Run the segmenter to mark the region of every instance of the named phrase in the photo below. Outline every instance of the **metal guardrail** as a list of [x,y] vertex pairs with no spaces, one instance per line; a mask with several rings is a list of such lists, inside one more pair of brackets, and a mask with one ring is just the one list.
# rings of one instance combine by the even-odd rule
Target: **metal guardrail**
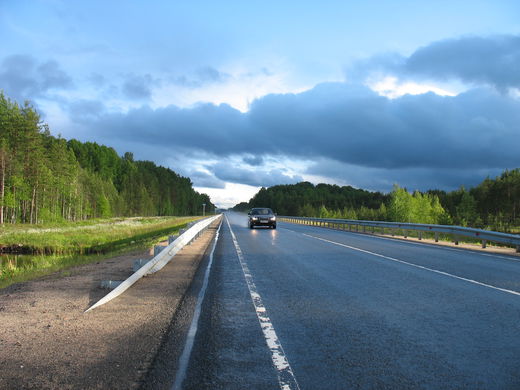
[[88,309],[85,312],[85,313],[108,302],[120,295],[145,275],[148,275],[156,272],[163,268],[184,246],[188,244],[196,238],[218,218],[222,215],[217,215],[199,221],[194,224],[166,247],[153,258],[145,264],[109,293]]
[[354,226],[356,232],[360,232],[359,228],[361,228],[363,233],[367,233],[367,228],[371,228],[373,234],[376,228],[382,229],[382,233],[385,234],[385,229],[390,229],[390,233],[394,234],[398,231],[402,231],[406,239],[409,230],[418,231],[418,239],[422,240],[422,232],[434,233],[435,241],[438,242],[440,234],[447,234],[453,236],[453,241],[457,246],[461,237],[469,237],[481,241],[483,248],[486,248],[487,242],[494,242],[514,247],[516,247],[516,252],[520,252],[520,235],[510,234],[465,227],[444,225],[423,224],[392,222],[339,219],[313,218],[307,217],[277,216],[278,219],[286,222],[333,228],[344,230],[352,231]]

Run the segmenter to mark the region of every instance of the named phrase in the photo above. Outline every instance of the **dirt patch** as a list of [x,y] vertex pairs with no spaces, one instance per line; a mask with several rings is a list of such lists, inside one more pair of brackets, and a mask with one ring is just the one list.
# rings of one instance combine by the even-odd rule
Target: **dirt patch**
[[84,315],[85,310],[110,291],[99,288],[101,280],[123,280],[131,275],[134,260],[141,258],[151,258],[150,253],[136,253],[112,258],[105,261],[69,269],[67,277],[59,273],[41,279],[13,285],[0,291],[0,389],[129,389],[139,387],[149,368],[167,330],[171,320],[191,282],[206,249],[214,236],[217,227],[215,223],[201,237],[178,253],[171,262],[156,274],[143,278],[118,298]]

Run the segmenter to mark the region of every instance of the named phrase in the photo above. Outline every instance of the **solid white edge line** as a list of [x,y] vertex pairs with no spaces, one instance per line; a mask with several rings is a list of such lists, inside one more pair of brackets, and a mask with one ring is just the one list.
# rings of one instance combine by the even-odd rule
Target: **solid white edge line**
[[[433,243],[424,242],[420,242],[403,239],[396,237],[385,237],[380,235],[374,234],[351,231],[347,230],[333,229],[328,230],[339,232],[362,235],[362,236],[371,237],[382,240],[386,240],[396,242],[400,242],[404,244],[420,246],[424,246],[432,248],[437,248],[441,250],[446,250],[456,252],[463,252],[467,253],[470,252],[476,255],[488,257],[510,261],[515,262],[520,262],[520,259],[516,258],[515,255],[504,255],[489,253],[485,253],[475,248],[466,248],[468,249],[450,247]],[[287,228],[282,228],[296,233],[304,234]],[[296,224],[296,225],[308,227],[313,227],[308,225],[302,225]],[[291,223],[289,222],[283,222],[286,223]]]
[[491,285],[477,281],[434,269],[412,263],[407,262],[403,260],[398,259],[384,255],[362,249],[333,241],[314,236],[305,233],[301,233],[305,236],[315,239],[350,249],[382,258],[414,267],[432,272],[453,278],[489,288],[504,292],[515,295],[520,296],[520,292],[515,291],[502,288]]
[[178,390],[182,389],[182,384],[186,376],[188,366],[191,354],[194,344],[195,337],[197,333],[201,310],[209,280],[209,276],[211,271],[214,253],[219,236],[220,229],[222,225],[222,221],[221,221],[217,230],[204,277],[203,284],[199,292],[196,305],[193,316],[187,336],[185,345],[179,361],[179,366],[176,374],[175,381],[170,390]]
[[[397,241],[408,244],[419,246],[424,246],[442,249],[455,252],[463,252],[467,253],[470,252],[476,255],[506,260],[514,262],[520,262],[520,259],[514,258],[513,255],[509,256],[487,253],[480,252],[478,249],[473,248],[461,249],[450,247],[443,245],[438,245],[434,243],[422,242],[416,242],[402,239],[398,238],[384,237],[376,235],[371,236],[382,240]],[[350,233],[355,233],[354,231]]]
[[271,353],[271,358],[275,369],[277,373],[279,385],[282,390],[298,390],[300,389],[281,344],[276,333],[273,325],[267,313],[267,310],[253,280],[253,278],[238,242],[229,222],[229,219],[225,216],[235,248],[246,282],[255,310],[258,319],[268,347]]

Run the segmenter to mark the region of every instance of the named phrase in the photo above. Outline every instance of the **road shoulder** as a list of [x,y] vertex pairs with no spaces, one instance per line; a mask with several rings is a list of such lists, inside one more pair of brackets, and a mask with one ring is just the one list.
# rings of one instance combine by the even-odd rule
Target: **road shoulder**
[[173,260],[159,272],[142,279],[121,296],[103,306],[85,314],[85,310],[109,291],[99,288],[101,280],[124,280],[131,274],[133,261],[148,254],[142,253],[120,256],[95,264],[91,264],[71,269],[68,277],[49,276],[41,279],[13,285],[0,291],[0,388],[48,388],[52,389],[91,388],[129,389],[140,387],[170,326],[171,322],[192,282],[193,278],[216,231],[216,222],[200,238],[177,254]]

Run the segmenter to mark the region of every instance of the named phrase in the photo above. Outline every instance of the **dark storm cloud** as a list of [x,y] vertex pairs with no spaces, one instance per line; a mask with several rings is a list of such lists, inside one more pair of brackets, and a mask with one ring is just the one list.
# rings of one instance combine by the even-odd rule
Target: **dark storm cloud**
[[404,69],[412,74],[418,74],[433,78],[445,79],[450,78],[457,78],[465,82],[480,84],[489,84],[501,89],[513,87],[520,88],[520,36],[497,36],[488,38],[476,37],[469,37],[439,41],[417,50],[406,61]]
[[470,188],[480,183],[486,176],[495,177],[502,173],[502,169],[463,169],[419,168],[410,167],[400,169],[370,168],[351,165],[332,160],[320,159],[308,168],[305,173],[326,178],[332,178],[346,184],[353,184],[358,187],[369,190],[388,192],[392,190],[393,185],[397,183],[411,191],[418,190],[425,191],[432,189],[451,190],[463,186]]
[[170,106],[153,110],[147,106],[131,110],[127,113],[108,114],[100,117],[92,126],[100,126],[101,135],[113,137],[116,139],[121,137],[129,141],[147,144],[154,144],[164,147],[204,151],[219,155],[227,155],[231,151],[238,151],[244,147],[244,140],[238,136],[249,136],[247,121],[243,114],[227,105],[200,104],[191,109],[182,109],[175,106]]
[[520,156],[511,142],[520,136],[520,101],[486,90],[476,90],[453,97],[442,97],[431,93],[413,96],[408,95],[392,100],[378,95],[367,88],[336,83],[320,85],[310,91],[296,95],[270,95],[254,102],[248,115],[252,128],[251,133],[258,136],[255,142],[260,150],[268,150],[273,153],[303,157],[327,157],[347,163],[370,167],[400,168],[409,167],[476,168],[520,165]]
[[434,42],[417,50],[408,57],[405,57],[395,53],[388,53],[359,61],[347,70],[347,79],[362,79],[368,76],[389,74],[416,80],[418,78],[440,80],[456,80],[475,85],[491,85],[502,91],[511,88],[520,88],[520,36],[510,35],[482,37],[464,37],[457,39],[450,39]]
[[250,156],[245,156],[242,158],[243,162],[249,165],[254,166],[259,166],[263,165],[264,161],[263,157],[261,156],[256,156],[248,155]]
[[292,184],[303,181],[303,177],[296,175],[294,176],[288,175],[279,169],[266,170],[256,169],[248,169],[240,167],[230,163],[221,162],[214,165],[210,168],[216,177],[224,181],[229,182],[251,185],[252,186],[262,186],[267,187],[278,184]]
[[13,55],[3,59],[0,65],[0,87],[12,98],[20,101],[37,97],[41,97],[46,93],[52,90],[64,89],[68,89],[72,87],[72,79],[62,70],[57,62],[52,60],[42,63],[38,63],[33,57],[26,55]]
[[[299,94],[269,95],[255,101],[248,113],[242,113],[228,106],[207,104],[188,109],[171,106],[154,110],[146,107],[119,114],[104,115],[90,126],[92,130],[108,134],[116,141],[122,138],[135,143],[156,145],[185,153],[201,151],[220,158],[234,156],[259,157],[269,155],[287,156],[314,161],[324,158],[352,166],[380,169],[375,172],[384,175],[386,171],[408,171],[413,176],[413,169],[435,172],[440,180],[450,172],[456,176],[458,172],[478,171],[483,172],[520,166],[518,143],[520,136],[520,100],[490,89],[477,89],[452,97],[432,94],[408,95],[395,99],[380,96],[366,87],[341,83],[326,83]],[[232,169],[228,166],[218,166],[212,171],[219,179],[256,185],[275,184],[279,179],[288,182],[284,174],[275,171],[260,179],[250,175],[249,169]]]

